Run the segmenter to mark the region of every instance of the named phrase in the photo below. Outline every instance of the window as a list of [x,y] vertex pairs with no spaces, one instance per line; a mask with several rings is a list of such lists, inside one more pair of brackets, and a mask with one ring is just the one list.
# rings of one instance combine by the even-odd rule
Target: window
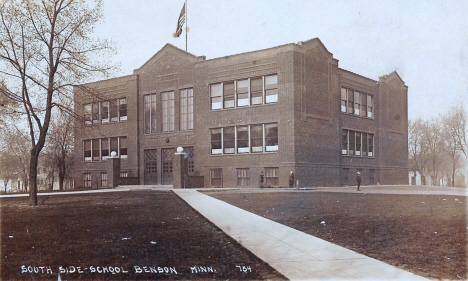
[[252,125],[250,126],[251,130],[250,132],[251,144],[251,152],[255,153],[256,152],[263,152],[263,130],[262,125]]
[[192,128],[193,130],[193,89],[188,89],[187,92],[188,97],[187,108],[187,129],[191,130]]
[[374,135],[368,133],[360,132],[349,130],[342,130],[341,139],[342,137],[342,146],[341,150],[343,155],[349,155],[362,156],[373,157]]
[[223,83],[223,88],[224,104],[224,108],[234,108],[235,106],[235,89],[234,82],[230,82],[228,83]]
[[222,187],[222,169],[211,169],[210,172],[211,186],[216,187]]
[[278,151],[278,126],[276,122],[271,124],[267,124],[247,125],[234,127],[216,128],[210,130],[211,136],[211,155],[224,154],[258,153],[265,152],[274,152]]
[[109,101],[105,101],[100,103],[101,105],[101,121],[102,123],[106,123],[109,122]]
[[117,137],[114,137],[110,138],[110,149],[111,153],[114,152],[118,155],[119,152],[118,147],[118,139]]
[[258,78],[250,79],[250,85],[251,101],[251,105],[255,105],[262,104],[263,102],[263,80],[261,76],[260,78]]
[[83,176],[83,181],[84,187],[92,187],[91,182],[91,174],[89,173],[84,173]]
[[235,131],[234,127],[228,127],[223,129],[223,140],[224,154],[234,154],[235,152]]
[[85,124],[92,124],[107,123],[110,121],[114,122],[127,120],[127,98],[121,98],[108,101],[95,102],[88,104],[84,104],[85,110]]
[[94,124],[99,123],[100,123],[99,105],[99,103],[98,102],[94,102],[93,104],[92,102],[92,116],[93,122]]
[[92,161],[92,155],[91,144],[91,140],[85,140],[84,143],[84,160],[87,161]]
[[237,81],[237,106],[241,107],[244,106],[248,106],[249,104],[249,81],[250,80],[247,79],[243,80]]
[[347,155],[348,153],[348,132],[347,130],[343,130],[342,133],[342,154]]
[[92,124],[92,105],[90,102],[90,104],[86,104],[85,103],[84,108],[85,124]]
[[369,97],[365,94],[362,94],[362,98],[361,111],[361,116],[363,117],[367,117],[367,97]]
[[83,141],[84,145],[83,144],[84,160],[87,161],[96,161],[105,160],[110,157],[111,152],[116,152],[116,154],[121,156],[123,159],[127,158],[127,137],[114,137],[108,138],[86,140]]
[[108,182],[107,180],[108,176],[107,178],[107,173],[103,172],[102,174],[101,172],[101,187],[108,187]]
[[126,171],[122,171],[124,172],[120,172],[120,178],[127,178],[128,176],[128,172]]
[[369,118],[373,118],[373,96],[368,95],[367,98],[367,117]]
[[101,159],[104,160],[105,160],[110,156],[109,151],[109,139],[107,138],[103,139],[101,139]]
[[223,89],[222,87],[222,83],[220,83],[216,84],[210,85],[211,107],[212,110],[218,109],[222,109],[222,93]]
[[267,152],[274,151],[278,151],[278,125],[276,124],[266,124],[265,127],[265,148]]
[[98,139],[93,139],[92,142],[92,161],[99,161],[100,159],[100,140]]
[[145,134],[157,133],[156,132],[156,118],[157,120],[156,113],[156,94],[152,94],[148,95],[144,95],[144,114],[145,130]]
[[278,168],[265,168],[265,185],[266,187],[279,186],[279,181]]
[[174,113],[175,115],[174,108],[174,92],[164,92],[166,93],[162,93],[162,111],[163,131],[165,132],[174,131]]
[[120,156],[122,159],[126,159],[127,157],[127,137],[121,137],[119,138],[120,148]]
[[248,106],[253,105],[258,105],[271,103],[275,103],[278,101],[277,78],[277,74],[264,76],[254,78],[250,78],[221,83],[211,84],[210,87],[211,109],[214,110]]
[[271,75],[269,76],[265,76],[265,103],[273,103],[278,102],[278,98],[277,81],[277,75]]
[[341,112],[347,113],[347,89],[343,88],[341,88]]
[[363,93],[344,88],[341,88],[341,112],[358,116],[362,117],[373,118],[373,96]]
[[353,91],[348,89],[347,91],[348,99],[348,114],[353,114],[354,112],[354,93]]
[[248,153],[249,151],[249,130],[248,126],[241,126],[237,127],[237,147],[238,153]]
[[109,102],[110,108],[110,118],[112,122],[117,122],[119,120],[118,117],[118,109],[117,100],[112,100]]
[[356,150],[355,155],[357,156],[361,156],[361,133],[359,132],[354,133],[356,134]]
[[238,168],[237,170],[236,168],[237,180],[237,186],[250,186],[250,173],[249,168]]
[[373,152],[374,144],[374,136],[370,134],[368,134],[368,155],[369,157],[373,157],[374,156]]
[[127,102],[126,98],[123,98],[119,99],[119,120],[122,121],[126,121],[127,119]]
[[218,129],[211,129],[211,154],[214,155],[218,154],[222,154],[222,133],[221,135],[222,129],[220,128]]
[[367,133],[362,133],[362,156],[367,156],[368,152],[368,143],[367,139],[368,141]]
[[349,155],[355,155],[355,132],[353,131],[349,131]]
[[361,95],[360,93],[355,91],[354,94],[354,114],[359,116],[360,114],[361,99]]
[[185,89],[180,91],[180,130],[192,130],[193,128],[193,89]]

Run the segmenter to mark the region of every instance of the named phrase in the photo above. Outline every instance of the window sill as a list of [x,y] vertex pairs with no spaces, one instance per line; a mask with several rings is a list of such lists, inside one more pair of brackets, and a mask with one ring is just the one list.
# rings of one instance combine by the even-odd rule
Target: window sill
[[277,154],[280,152],[278,151],[269,151],[267,152],[256,152],[246,153],[228,154],[210,154],[209,156],[215,157],[230,156],[239,156],[254,155],[258,155],[273,154]]
[[214,111],[213,112],[217,111],[234,110],[239,109],[254,108],[264,106],[269,106],[276,105],[280,102],[272,102],[270,103],[265,103],[261,104],[249,105],[233,107],[226,108],[212,109],[210,107],[210,111]]
[[[127,122],[127,120],[122,120],[124,121],[114,121],[108,122],[110,121],[106,122],[92,123],[85,123],[85,126],[89,127],[92,126],[104,125],[113,124],[118,124]],[[88,120],[87,122],[89,122]]]
[[352,117],[356,117],[364,119],[373,120],[375,120],[375,117],[369,117],[357,115],[351,114],[346,113],[341,111],[341,114],[344,115]]
[[375,157],[373,156],[363,156],[351,155],[347,155],[341,154],[341,156],[346,157],[360,158],[363,159],[375,159]]
[[[110,157],[104,160],[98,160],[94,161],[90,160],[83,160],[84,163],[103,163],[107,161],[109,158],[110,160]],[[126,160],[128,159],[128,155],[127,157],[120,157],[121,160]]]

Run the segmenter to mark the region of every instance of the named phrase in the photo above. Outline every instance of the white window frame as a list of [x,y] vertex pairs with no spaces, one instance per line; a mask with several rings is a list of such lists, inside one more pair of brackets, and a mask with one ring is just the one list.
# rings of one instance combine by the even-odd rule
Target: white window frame
[[[213,110],[218,110],[223,109],[223,98],[224,100],[223,93],[223,83],[214,83],[216,84],[212,84],[209,86],[210,90],[210,109]],[[218,86],[221,88],[219,96],[213,96],[213,88]],[[213,103],[213,98],[220,98],[220,101]],[[214,106],[215,105],[217,106]]]

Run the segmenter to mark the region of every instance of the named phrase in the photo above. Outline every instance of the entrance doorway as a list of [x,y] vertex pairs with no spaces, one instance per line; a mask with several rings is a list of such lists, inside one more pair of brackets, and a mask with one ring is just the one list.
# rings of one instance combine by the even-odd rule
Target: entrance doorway
[[157,150],[155,149],[147,149],[149,150],[144,150],[145,168],[144,177],[144,183],[147,185],[156,185],[157,183]]
[[175,148],[166,148],[161,150],[162,160],[162,185],[172,185],[173,183],[173,157],[175,152]]

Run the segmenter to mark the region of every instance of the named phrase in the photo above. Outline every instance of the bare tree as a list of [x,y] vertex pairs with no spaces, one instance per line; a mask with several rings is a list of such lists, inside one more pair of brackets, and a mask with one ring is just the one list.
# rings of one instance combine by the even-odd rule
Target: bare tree
[[425,176],[426,171],[426,167],[428,160],[428,153],[429,147],[425,136],[427,123],[421,119],[417,119],[416,121],[409,121],[408,138],[408,147],[409,149],[408,154],[410,158],[411,162],[411,168],[416,175],[417,171],[421,176],[422,185],[426,184]]
[[16,166],[16,162],[14,158],[12,157],[8,151],[2,149],[0,152],[0,178],[3,180],[5,193],[7,190],[8,182],[18,179],[18,170]]
[[450,113],[451,119],[450,124],[451,130],[455,137],[458,144],[459,148],[465,156],[465,158],[468,157],[468,139],[467,132],[468,134],[467,127],[467,114],[465,110],[462,106],[458,106],[460,107],[455,107],[451,108]]
[[431,173],[431,181],[432,185],[439,185],[439,177],[440,167],[442,163],[443,159],[443,142],[442,131],[440,122],[436,119],[433,119],[429,122],[424,127],[424,137],[428,147],[428,157],[429,169]]
[[20,178],[23,182],[25,191],[28,189],[29,169],[29,164],[28,145],[29,141],[27,135],[16,127],[12,126],[7,128],[2,128],[2,135],[1,139],[2,143],[1,158],[1,164],[0,169],[2,169],[1,174],[8,177],[13,175],[17,175],[13,178]]
[[102,0],[4,0],[0,5],[0,94],[13,101],[21,104],[29,126],[30,146],[29,176],[30,186],[30,194],[29,199],[30,205],[37,205],[37,176],[39,155],[45,144],[52,116],[53,108],[59,108],[65,111],[72,112],[65,104],[71,104],[72,92],[72,87],[96,78],[96,74],[102,74],[107,75],[112,68],[103,63],[112,49],[108,42],[91,37],[95,25],[102,17]]
[[73,146],[74,142],[73,129],[74,120],[71,116],[62,113],[51,125],[48,141],[48,144],[45,150],[45,154],[47,154],[48,158],[47,164],[49,172],[53,178],[55,174],[57,170],[59,181],[59,189],[63,190],[66,175],[73,162]]
[[467,153],[464,149],[464,133],[466,126],[466,117],[464,121],[464,112],[462,108],[455,107],[450,109],[450,111],[446,115],[442,117],[443,123],[442,131],[443,133],[443,149],[449,158],[450,159],[452,175],[451,176],[451,185],[455,187],[455,175],[458,162],[459,163],[463,153]]

